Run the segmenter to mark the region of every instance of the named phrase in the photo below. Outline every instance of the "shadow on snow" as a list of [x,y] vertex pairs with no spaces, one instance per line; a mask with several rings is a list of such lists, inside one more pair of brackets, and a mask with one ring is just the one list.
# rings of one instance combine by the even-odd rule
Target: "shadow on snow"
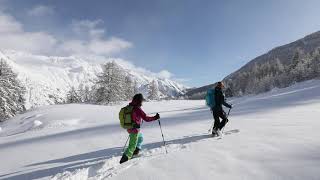
[[[25,167],[33,168],[29,172],[25,172],[21,171],[16,172],[2,175],[0,175],[0,178],[7,178],[13,180],[28,179],[32,179],[41,178],[54,175],[66,171],[73,171],[80,168],[87,168],[115,156],[122,156],[122,147],[114,147],[81,154],[76,155],[58,159],[51,160],[43,162],[31,164]],[[167,141],[167,144],[187,144],[199,141],[204,139],[211,138],[211,135],[205,134],[201,134],[203,135],[188,136],[177,139]],[[161,147],[163,144],[162,140],[161,142],[150,143],[143,146],[144,149],[149,150]],[[231,130],[224,133],[226,135],[240,132],[236,128],[235,130]],[[61,165],[44,169],[41,169],[41,167],[44,167],[60,163],[64,163]]]

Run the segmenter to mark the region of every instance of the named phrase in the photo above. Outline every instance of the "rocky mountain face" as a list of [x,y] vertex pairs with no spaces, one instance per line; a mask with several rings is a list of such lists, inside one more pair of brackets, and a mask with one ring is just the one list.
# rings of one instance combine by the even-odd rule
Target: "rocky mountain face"
[[[230,96],[240,96],[250,94],[256,94],[268,91],[277,88],[282,88],[287,87],[297,82],[299,82],[320,77],[320,31],[319,31],[296,41],[273,49],[267,53],[255,58],[238,70],[223,79],[227,89],[226,95]],[[212,87],[215,85],[209,85],[186,92],[187,96],[196,99],[203,98],[207,89]]]
[[[26,88],[27,91],[26,96],[26,108],[28,109],[34,107],[59,103],[64,101],[67,93],[71,87],[77,87],[80,85],[87,86],[85,85],[91,86],[96,78],[98,74],[102,72],[102,68],[100,63],[87,57],[54,57],[42,56],[19,52],[13,51],[7,51],[5,52],[0,52],[0,58],[5,60],[12,68],[14,72],[18,73],[18,78]],[[154,81],[157,83],[159,91],[158,93],[160,98],[175,98],[183,94],[186,87],[183,85],[172,80],[160,77],[155,73],[150,72],[140,68],[135,67],[131,64],[125,61],[116,59],[106,59],[106,62],[115,61],[122,67],[125,73],[131,76],[131,78],[137,82],[137,86],[140,92],[147,95],[149,84]]]

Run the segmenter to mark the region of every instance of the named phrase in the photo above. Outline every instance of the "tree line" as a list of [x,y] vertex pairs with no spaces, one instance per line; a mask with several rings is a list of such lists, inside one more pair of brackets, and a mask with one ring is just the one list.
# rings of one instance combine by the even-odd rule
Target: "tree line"
[[[92,86],[80,84],[78,87],[71,86],[66,96],[64,103],[83,103],[107,105],[117,103],[115,102],[131,100],[135,93],[140,93],[137,81],[132,78],[129,74],[126,74],[123,68],[113,61],[114,62],[109,62],[102,65],[102,71],[93,82]],[[26,110],[25,105],[25,101],[26,87],[18,80],[17,75],[7,63],[4,59],[0,59],[0,122],[9,119],[17,114]],[[159,100],[159,91],[157,82],[154,80],[147,86],[148,92],[147,98],[151,100]]]
[[227,87],[231,89],[233,96],[240,96],[248,94],[256,94],[268,91],[274,88],[282,88],[287,87],[297,82],[301,82],[303,81],[320,77],[320,48],[318,48],[313,51],[309,53],[307,53],[301,49],[296,49],[295,51],[287,63],[283,63],[283,59],[276,57],[267,61],[259,63],[255,62],[251,67],[251,68],[241,72],[236,73],[231,77],[225,79]]
[[[102,72],[97,75],[97,79],[94,81],[92,86],[85,86],[81,84],[77,87],[71,87],[68,93],[67,92],[66,103],[79,103],[102,104],[111,104],[116,103],[120,101],[125,101],[130,100],[135,94],[140,93],[137,81],[132,78],[130,74],[126,74],[123,68],[113,61],[114,62],[109,62],[102,65]],[[150,100],[159,100],[159,91],[157,82],[154,80],[147,86],[148,92],[147,98]]]

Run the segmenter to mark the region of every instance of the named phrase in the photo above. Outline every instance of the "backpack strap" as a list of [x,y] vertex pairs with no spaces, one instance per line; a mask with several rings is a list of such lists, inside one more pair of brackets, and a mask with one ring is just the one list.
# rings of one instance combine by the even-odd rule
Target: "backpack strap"
[[132,120],[131,124],[133,128],[135,128],[139,129],[140,127],[140,125],[135,122],[132,116],[134,111],[138,108],[137,106],[129,105],[127,105],[132,107],[131,116],[131,122]]

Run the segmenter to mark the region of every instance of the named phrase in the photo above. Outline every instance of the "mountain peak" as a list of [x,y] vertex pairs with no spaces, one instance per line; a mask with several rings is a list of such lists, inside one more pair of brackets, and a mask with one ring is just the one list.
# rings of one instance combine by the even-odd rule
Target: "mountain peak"
[[[100,58],[92,60],[87,57],[76,57],[72,56],[68,57],[58,57],[35,55],[21,52],[9,51],[0,53],[0,58],[6,59],[18,75],[18,79],[27,87],[26,100],[26,107],[29,108],[58,103],[64,101],[67,93],[71,87],[77,87],[81,84],[91,86],[97,75],[102,72],[101,63],[98,62],[103,62]],[[123,70],[127,74],[131,76],[136,81],[140,91],[147,96],[148,85],[155,80],[159,86],[159,94],[163,99],[168,97],[173,98],[184,93],[185,86],[170,79],[161,79],[154,73],[141,68],[137,67],[130,63],[121,59],[108,59],[103,59],[107,62],[115,61]]]

